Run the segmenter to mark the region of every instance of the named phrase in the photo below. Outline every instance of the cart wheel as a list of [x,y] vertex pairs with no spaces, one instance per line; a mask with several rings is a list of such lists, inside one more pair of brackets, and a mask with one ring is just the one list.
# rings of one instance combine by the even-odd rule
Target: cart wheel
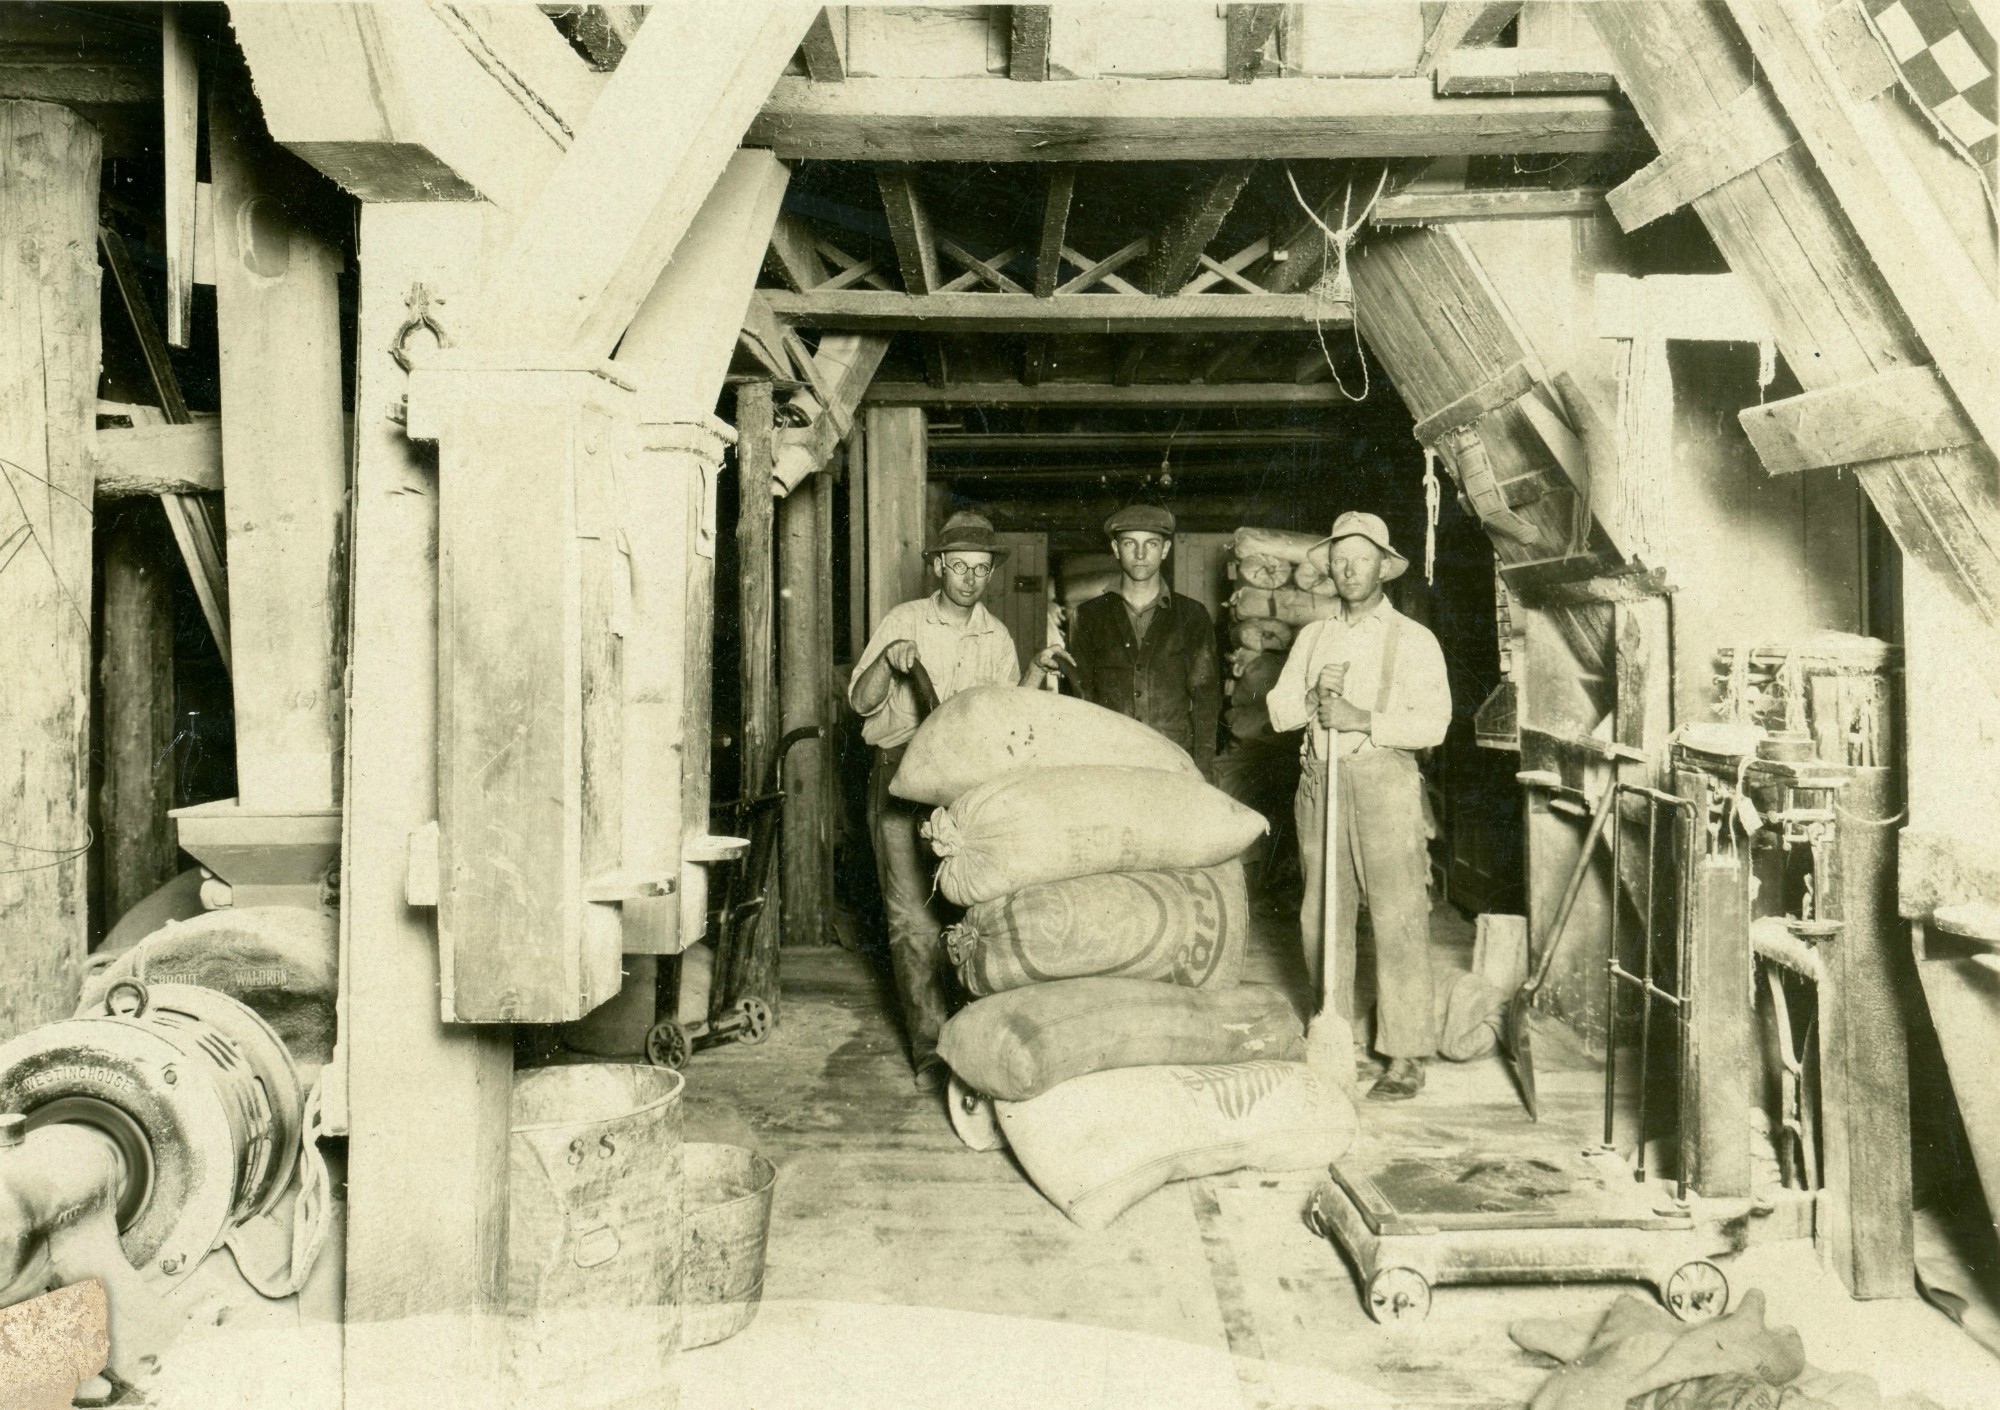
[[1427,1281],[1414,1270],[1404,1267],[1387,1267],[1379,1270],[1369,1278],[1367,1286],[1367,1306],[1372,1319],[1383,1325],[1414,1324],[1427,1319],[1431,1304],[1431,1290]]
[[674,1020],[664,1020],[654,1025],[648,1032],[645,1041],[645,1055],[649,1063],[678,1071],[686,1067],[692,1052],[692,1044],[686,1030]]
[[767,1003],[757,997],[743,997],[733,1006],[741,1018],[741,1027],[737,1034],[737,1041],[752,1045],[760,1044],[769,1036],[773,1021],[771,1012]]
[[992,1100],[966,1085],[953,1073],[947,1083],[947,1111],[954,1131],[969,1149],[980,1152],[1000,1150],[1005,1144],[1005,1138],[1000,1129]]
[[1680,1265],[1669,1275],[1661,1289],[1662,1300],[1672,1315],[1683,1322],[1698,1323],[1716,1318],[1726,1310],[1729,1298],[1729,1286],[1726,1276],[1718,1266],[1706,1260],[1695,1260]]

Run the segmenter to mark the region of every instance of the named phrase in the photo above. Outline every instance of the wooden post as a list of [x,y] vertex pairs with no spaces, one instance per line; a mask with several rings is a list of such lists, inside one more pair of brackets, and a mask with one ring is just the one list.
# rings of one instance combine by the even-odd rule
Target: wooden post
[[872,627],[868,612],[868,553],[866,495],[866,417],[856,422],[850,433],[845,449],[848,556],[848,661],[859,661]]
[[921,556],[924,538],[927,421],[922,407],[869,407],[865,420],[867,467],[865,481],[868,551],[868,626],[871,631],[891,607],[923,594],[926,584]]
[[508,1025],[446,1026],[439,1017],[439,950],[431,912],[407,904],[408,836],[437,817],[437,476],[432,448],[412,443],[391,416],[407,382],[387,351],[410,312],[405,301],[415,283],[454,301],[476,289],[483,206],[448,204],[362,206],[354,564],[342,892],[341,1037],[330,1079],[329,1115],[349,1137],[344,1369],[346,1406],[414,1409],[472,1399],[504,1400],[496,1331],[505,1293],[508,1147],[513,1056]]
[[210,160],[214,189],[215,266],[224,458],[228,468],[228,564],[239,805],[249,812],[327,810],[340,799],[347,477],[337,280],[341,254],[289,215],[272,177],[296,159],[253,138],[253,122],[224,94],[210,104]]
[[93,475],[90,449],[99,365],[99,279],[96,250],[101,142],[95,127],[68,109],[40,102],[0,100],[0,328],[0,477],[8,488],[0,505],[0,751],[0,892],[0,1041],[72,1012],[87,933],[86,878]]
[[[782,728],[785,733],[809,726],[824,726],[831,651],[830,612],[830,546],[821,502],[830,500],[832,485],[826,474],[816,474],[779,504],[778,555]],[[827,939],[832,887],[832,844],[828,798],[832,782],[828,742],[824,735],[795,744],[785,760],[783,936],[791,944],[820,944]]]
[[771,488],[774,430],[771,384],[755,382],[738,386],[736,407],[738,498],[737,538],[739,579],[740,695],[742,714],[741,794],[750,797],[767,787],[779,733],[774,629],[775,601],[773,580],[775,508]]
[[173,803],[173,772],[170,761],[174,731],[173,610],[164,557],[172,551],[153,505],[139,500],[115,514],[104,528],[99,674],[103,770],[98,817],[104,845],[102,926],[107,930],[132,906],[174,875],[178,847],[167,812]]
[[1722,840],[1711,849],[1703,824],[1708,796],[1718,788],[1727,789],[1697,769],[1676,769],[1675,791],[1698,804],[1688,865],[1696,872],[1691,894],[1693,962],[1690,985],[1692,1038],[1687,1068],[1682,1074],[1681,1120],[1693,1122],[1691,1185],[1709,1198],[1747,1197],[1751,1192],[1749,1121],[1754,1048],[1753,967],[1750,945],[1748,880],[1743,858],[1748,841],[1740,836],[1733,816],[1725,821]]

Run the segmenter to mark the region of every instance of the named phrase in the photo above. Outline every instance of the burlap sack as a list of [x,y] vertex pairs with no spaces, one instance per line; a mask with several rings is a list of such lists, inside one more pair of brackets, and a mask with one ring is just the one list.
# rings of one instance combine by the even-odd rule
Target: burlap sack
[[1269,651],[1283,652],[1289,648],[1295,636],[1295,628],[1280,621],[1259,619],[1239,619],[1232,624],[1231,637],[1238,647],[1262,652]]
[[1236,575],[1240,582],[1255,588],[1272,589],[1285,585],[1292,577],[1292,563],[1281,557],[1254,554],[1235,559]]
[[1309,549],[1324,535],[1246,526],[1237,529],[1233,537],[1233,554],[1239,562],[1249,557],[1268,557],[1280,559],[1289,564],[1295,564],[1303,559]]
[[1177,773],[1199,778],[1199,771],[1188,753],[1148,726],[1116,712],[1079,699],[1047,691],[988,685],[958,693],[927,717],[910,741],[890,788],[896,796],[920,803],[945,806],[979,785],[1012,771],[1091,765],[1112,765]]
[[1277,619],[1295,629],[1310,622],[1336,616],[1341,612],[1341,602],[1337,595],[1308,591],[1295,587],[1280,588],[1274,594]]
[[1269,619],[1276,615],[1274,592],[1270,589],[1253,586],[1244,586],[1236,589],[1228,600],[1227,605],[1232,616],[1238,620],[1255,619]]

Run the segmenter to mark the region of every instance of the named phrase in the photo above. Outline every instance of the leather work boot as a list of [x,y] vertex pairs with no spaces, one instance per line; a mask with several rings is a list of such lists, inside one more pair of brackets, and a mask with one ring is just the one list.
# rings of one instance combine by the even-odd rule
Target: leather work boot
[[1425,1082],[1425,1071],[1422,1058],[1393,1058],[1386,1071],[1373,1085],[1368,1093],[1368,1099],[1379,1101],[1403,1101],[1413,1099],[1422,1089]]

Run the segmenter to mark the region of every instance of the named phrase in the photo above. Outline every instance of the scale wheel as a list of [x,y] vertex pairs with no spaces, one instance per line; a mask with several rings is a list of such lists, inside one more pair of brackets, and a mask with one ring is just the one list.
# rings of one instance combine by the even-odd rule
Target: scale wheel
[[1372,1319],[1383,1325],[1415,1324],[1426,1319],[1431,1308],[1431,1287],[1418,1272],[1406,1267],[1387,1267],[1377,1271],[1368,1279],[1366,1291],[1367,1308]]
[[678,1022],[669,1019],[658,1022],[647,1033],[644,1046],[644,1053],[649,1063],[677,1071],[686,1068],[692,1053],[692,1042],[687,1032]]
[[954,1073],[949,1078],[947,1085],[947,1110],[952,1127],[965,1146],[976,1152],[988,1152],[1000,1149],[1007,1143],[999,1126],[993,1102],[989,1097],[970,1088]]
[[733,1006],[741,1025],[737,1034],[737,1041],[751,1045],[760,1044],[768,1038],[773,1024],[773,1018],[768,1004],[758,997],[743,997]]
[[1685,1323],[1702,1323],[1718,1317],[1726,1310],[1729,1298],[1729,1285],[1725,1274],[1717,1265],[1706,1260],[1694,1260],[1679,1265],[1667,1278],[1661,1288],[1662,1301],[1675,1318]]

